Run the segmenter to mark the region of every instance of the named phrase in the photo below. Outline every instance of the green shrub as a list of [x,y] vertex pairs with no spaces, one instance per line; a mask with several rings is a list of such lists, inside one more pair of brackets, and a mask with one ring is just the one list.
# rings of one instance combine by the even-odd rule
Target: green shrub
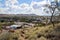
[[0,30],[2,30],[2,26],[0,24]]

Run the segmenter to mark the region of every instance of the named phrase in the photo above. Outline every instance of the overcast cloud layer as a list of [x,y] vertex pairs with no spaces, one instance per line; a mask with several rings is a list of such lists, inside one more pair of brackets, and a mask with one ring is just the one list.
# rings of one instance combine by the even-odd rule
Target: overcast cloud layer
[[[31,14],[44,15],[48,15],[44,13],[43,9],[44,9],[43,5],[48,4],[46,3],[50,4],[51,0],[50,1],[48,0],[24,0],[26,1],[22,0],[0,0],[0,14]],[[52,0],[52,1],[53,1],[54,0]]]

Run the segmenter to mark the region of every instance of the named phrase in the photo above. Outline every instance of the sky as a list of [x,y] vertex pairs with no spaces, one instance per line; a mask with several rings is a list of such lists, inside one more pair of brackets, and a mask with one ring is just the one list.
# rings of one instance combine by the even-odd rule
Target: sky
[[50,4],[51,1],[55,1],[53,0],[0,0],[0,14],[31,14],[44,15],[50,15],[48,14],[44,14],[46,13],[42,10],[44,9],[43,5],[48,4]]

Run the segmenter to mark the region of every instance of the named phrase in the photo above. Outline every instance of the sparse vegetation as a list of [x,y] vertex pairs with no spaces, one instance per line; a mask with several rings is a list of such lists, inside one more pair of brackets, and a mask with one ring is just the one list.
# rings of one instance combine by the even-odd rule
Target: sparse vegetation
[[[53,27],[52,25],[44,26],[43,27],[23,28],[23,29],[17,29],[17,30],[15,30],[15,32],[9,32],[5,34],[3,36],[0,36],[0,38],[5,39],[6,38],[6,40],[59,40],[60,39],[60,31],[57,31],[60,30],[59,28],[60,28],[60,25],[58,27],[56,23],[56,27]],[[7,36],[8,35],[8,36]],[[5,36],[6,36],[6,37]],[[4,38],[5,37],[5,38]]]

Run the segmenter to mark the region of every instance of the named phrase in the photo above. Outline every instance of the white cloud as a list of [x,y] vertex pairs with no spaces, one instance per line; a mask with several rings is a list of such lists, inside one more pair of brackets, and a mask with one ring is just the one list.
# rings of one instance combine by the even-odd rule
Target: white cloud
[[50,4],[49,0],[48,1],[46,0],[39,2],[32,2],[30,6],[32,7],[33,14],[34,13],[38,15],[42,15],[44,13],[43,10],[44,9],[43,5],[48,4]]
[[17,0],[6,0],[5,4],[6,6],[6,8],[1,9],[0,7],[1,11],[0,13],[4,13],[2,12],[6,13],[10,13],[9,14],[13,13],[18,14],[18,13],[29,14],[33,13],[39,15],[41,15],[43,12],[44,7],[41,7],[44,5],[50,2],[45,0],[44,1],[38,2],[36,2],[32,1],[30,5],[26,3],[19,4]]
[[29,10],[30,8],[29,4],[23,3],[20,5],[21,10]]

